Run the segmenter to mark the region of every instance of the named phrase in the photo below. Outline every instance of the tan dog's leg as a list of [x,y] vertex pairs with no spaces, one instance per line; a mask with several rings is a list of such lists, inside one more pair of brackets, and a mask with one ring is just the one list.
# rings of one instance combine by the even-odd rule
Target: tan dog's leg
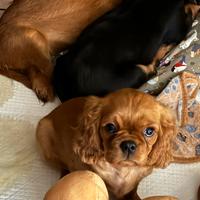
[[[10,29],[4,30],[0,30],[0,44],[1,42],[0,49],[0,72],[10,78],[12,78],[23,83],[27,86],[31,87],[35,92],[39,99],[45,102],[53,100],[54,95],[53,90],[51,85],[51,81],[53,68],[50,57],[50,53],[49,51],[48,44],[45,38],[41,33],[34,29],[17,25],[16,26],[15,30],[12,26],[12,33],[7,31]],[[6,54],[5,50],[9,49],[10,53]],[[12,57],[9,55],[13,55]]]
[[30,41],[30,45],[32,45],[31,54],[32,52],[32,60],[27,64],[31,65],[27,68],[29,77],[31,81],[32,85],[32,89],[35,91],[38,98],[45,102],[45,101],[49,101],[53,100],[54,94],[53,95],[53,90],[51,84],[52,74],[53,70],[53,66],[51,62],[51,59],[49,47],[48,43],[43,35],[39,32],[35,30],[26,28],[24,32],[25,32],[25,36],[27,39],[27,45],[29,45],[29,39]]

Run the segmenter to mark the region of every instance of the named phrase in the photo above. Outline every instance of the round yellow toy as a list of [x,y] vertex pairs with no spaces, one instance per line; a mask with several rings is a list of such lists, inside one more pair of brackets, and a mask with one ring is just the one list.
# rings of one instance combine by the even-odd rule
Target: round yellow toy
[[96,174],[90,171],[77,171],[69,174],[65,176],[61,179],[49,190],[45,196],[44,200],[78,200],[82,199],[87,200],[96,200],[94,199],[103,200],[107,200],[109,199],[107,190],[104,181]]

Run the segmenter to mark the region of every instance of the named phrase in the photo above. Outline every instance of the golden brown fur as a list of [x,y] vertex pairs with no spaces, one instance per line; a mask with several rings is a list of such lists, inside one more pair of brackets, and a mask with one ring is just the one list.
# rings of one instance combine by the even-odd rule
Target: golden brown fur
[[39,98],[44,101],[53,100],[53,91],[50,83],[53,69],[52,62],[52,56],[55,55],[65,47],[73,42],[84,28],[93,21],[117,5],[121,0],[14,0],[13,4],[8,8],[0,20],[0,73],[21,82],[34,90]]
[[[60,167],[69,169],[70,171],[88,169],[97,173],[105,181],[107,186],[117,198],[121,198],[132,191],[136,190],[139,181],[150,173],[154,167],[165,167],[172,160],[171,156],[171,141],[176,132],[176,121],[170,110],[156,101],[153,96],[131,89],[123,89],[110,94],[105,97],[100,98],[93,96],[82,98],[76,98],[65,102],[40,121],[37,130],[37,138],[42,149],[46,159]],[[124,150],[121,145],[129,141],[136,143],[136,147],[133,152]],[[154,131],[152,136],[148,137],[143,134],[150,126]],[[111,123],[117,127],[117,131],[112,134],[108,128]]]

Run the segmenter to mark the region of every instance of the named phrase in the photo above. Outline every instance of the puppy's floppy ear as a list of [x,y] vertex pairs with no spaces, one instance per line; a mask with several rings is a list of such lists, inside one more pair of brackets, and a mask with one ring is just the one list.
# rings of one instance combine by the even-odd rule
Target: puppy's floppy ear
[[177,127],[175,115],[173,113],[170,109],[162,105],[160,105],[160,129],[159,131],[157,140],[153,147],[151,152],[149,156],[149,164],[154,166],[156,167],[163,168],[167,166],[172,160],[172,142],[176,135],[177,131]]
[[94,164],[102,155],[101,145],[100,144],[99,127],[101,116],[102,103],[102,99],[94,96],[89,96],[86,101],[82,115],[79,120],[78,132],[79,130],[80,132],[81,137],[77,140],[79,141],[74,146],[74,150],[81,158],[84,163],[90,164]]
[[36,138],[39,145],[40,149],[43,153],[44,156],[47,161],[49,161],[55,165],[61,166],[60,160],[56,154],[55,151],[54,142],[54,138],[53,140],[56,131],[54,129],[52,121],[46,117],[45,117],[39,121],[36,131]]

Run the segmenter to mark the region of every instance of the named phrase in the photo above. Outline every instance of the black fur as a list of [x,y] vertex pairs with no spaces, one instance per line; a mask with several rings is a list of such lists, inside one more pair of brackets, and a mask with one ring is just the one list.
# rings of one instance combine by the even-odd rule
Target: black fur
[[193,4],[200,5],[200,0],[185,0],[185,3],[189,3]]
[[58,58],[56,63],[53,81],[56,93],[62,101],[78,96],[95,95],[102,95],[121,88],[130,87],[137,88],[147,80],[151,74],[146,74],[136,65],[140,64],[147,65],[151,63],[160,46],[164,44],[177,44],[185,37],[192,23],[192,16],[184,14],[184,0],[169,0],[165,1],[159,0],[122,0],[123,2],[119,7],[101,17],[95,22],[87,28],[82,33],[75,43],[70,49],[68,53]]

